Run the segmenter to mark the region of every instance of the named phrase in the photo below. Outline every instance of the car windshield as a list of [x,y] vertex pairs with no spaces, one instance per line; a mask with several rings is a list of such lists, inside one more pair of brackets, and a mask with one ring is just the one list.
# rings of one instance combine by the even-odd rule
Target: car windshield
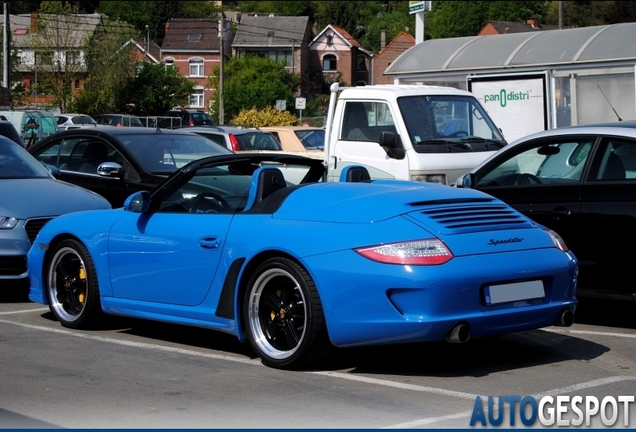
[[235,137],[239,144],[240,150],[246,151],[253,150],[272,150],[277,151],[282,150],[280,143],[276,140],[272,134],[256,131],[252,132],[248,132],[235,135]]
[[32,156],[23,148],[19,145],[8,139],[0,138],[0,179],[33,178],[50,178],[51,176],[49,172]]
[[294,132],[303,145],[307,150],[317,150],[315,149],[324,150],[325,131],[321,129],[317,130],[298,130]]
[[146,134],[117,135],[123,144],[145,170],[155,173],[170,173],[192,161],[209,156],[232,154],[228,149],[219,146],[204,137],[191,133],[175,134],[155,133],[154,130]]
[[93,125],[97,124],[93,118],[88,116],[74,116],[71,121],[75,124],[89,124]]
[[[459,151],[490,151],[499,149],[506,143],[501,133],[478,102],[472,97],[449,95],[430,95],[426,96],[411,96],[398,98],[398,104],[401,112],[411,141],[418,152],[433,152],[432,146],[440,146],[448,152],[455,148]],[[452,148],[448,151],[450,143]]]

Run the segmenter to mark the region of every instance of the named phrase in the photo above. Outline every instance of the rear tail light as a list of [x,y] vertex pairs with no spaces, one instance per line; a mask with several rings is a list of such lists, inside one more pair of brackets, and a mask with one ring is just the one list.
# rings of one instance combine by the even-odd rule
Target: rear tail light
[[451,260],[454,256],[448,247],[440,239],[429,239],[380,245],[354,249],[358,253],[371,260],[383,263],[391,264],[414,265],[436,265],[443,264]]
[[229,134],[229,138],[231,146],[233,151],[238,151],[240,150],[240,146],[238,141],[237,138],[233,134]]
[[553,242],[556,247],[564,252],[568,252],[570,250],[569,249],[564,241],[560,236],[559,234],[552,230],[544,228],[545,230],[550,236]]
[[195,126],[193,119],[190,119],[189,122],[189,126]]

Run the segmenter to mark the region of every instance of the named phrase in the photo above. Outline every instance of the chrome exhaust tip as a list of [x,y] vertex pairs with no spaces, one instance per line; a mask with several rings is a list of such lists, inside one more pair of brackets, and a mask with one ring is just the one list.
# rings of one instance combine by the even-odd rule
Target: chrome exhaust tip
[[467,342],[470,338],[470,328],[468,324],[462,323],[458,323],[452,327],[445,338],[448,342],[453,343],[463,343]]

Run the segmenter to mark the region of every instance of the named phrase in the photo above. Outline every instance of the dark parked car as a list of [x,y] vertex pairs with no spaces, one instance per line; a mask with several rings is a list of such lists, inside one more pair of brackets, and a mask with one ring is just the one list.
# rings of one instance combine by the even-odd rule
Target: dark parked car
[[91,190],[107,198],[113,207],[121,207],[126,199],[131,193],[142,190],[150,190],[177,169],[189,162],[202,157],[233,153],[202,137],[184,130],[161,130],[150,128],[117,128],[99,126],[95,128],[64,131],[45,139],[28,149],[42,164],[56,166],[59,171],[59,178]]
[[194,127],[187,130],[205,137],[224,147],[237,153],[246,152],[261,152],[282,151],[283,148],[280,142],[269,132],[254,128],[247,128],[223,126],[214,126],[210,127]]
[[[200,110],[171,110],[163,114],[163,117],[172,117],[181,119],[180,126],[182,127],[205,126],[213,125],[213,121],[208,114]],[[164,124],[167,120],[159,118],[159,127],[170,127]],[[172,128],[177,124],[173,122]]]
[[62,214],[83,210],[106,209],[111,207],[103,197],[82,188],[57,180],[19,144],[0,135],[0,290],[6,286],[2,281],[13,280],[18,281],[27,279],[27,253],[41,228],[52,219]]
[[459,179],[456,186],[472,187],[497,197],[541,224],[556,231],[578,258],[580,265],[580,275],[577,296],[636,300],[636,274],[633,270],[633,254],[629,248],[636,243],[636,122],[621,122],[612,124],[567,127],[540,132],[513,142]]

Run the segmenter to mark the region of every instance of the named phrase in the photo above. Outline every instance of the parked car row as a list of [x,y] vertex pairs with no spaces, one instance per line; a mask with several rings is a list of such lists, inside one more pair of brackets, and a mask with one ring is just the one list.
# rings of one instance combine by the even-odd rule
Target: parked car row
[[[252,129],[209,126],[177,129],[93,126],[60,132],[30,147],[28,153],[7,139],[0,140],[0,174],[3,190],[16,189],[0,207],[0,236],[22,236],[20,252],[0,250],[3,257],[0,278],[24,278],[27,273],[25,257],[29,252],[30,300],[49,305],[54,316],[67,328],[85,328],[106,312],[126,310],[129,316],[217,328],[249,341],[265,364],[290,369],[317,361],[333,346],[444,340],[453,342],[552,325],[571,325],[578,295],[635,300],[634,278],[625,245],[636,239],[636,121],[613,124],[571,127],[545,131],[513,142],[460,178],[455,187],[397,180],[372,180],[363,166],[348,166],[337,183],[320,183],[325,170],[322,160],[289,154],[282,144],[284,134],[297,128]],[[68,188],[37,195],[38,203],[54,209],[26,213],[19,197],[32,195],[12,184],[22,178],[39,178]],[[296,138],[320,136],[321,130],[304,128]],[[218,263],[218,273],[210,273],[210,259]],[[435,280],[446,280],[444,290],[435,289]],[[351,288],[345,292],[332,288],[344,284]],[[485,323],[497,315],[497,326]],[[98,280],[108,280],[106,287],[98,287]],[[372,304],[373,318],[364,312]],[[408,265],[409,278],[400,273]]]

